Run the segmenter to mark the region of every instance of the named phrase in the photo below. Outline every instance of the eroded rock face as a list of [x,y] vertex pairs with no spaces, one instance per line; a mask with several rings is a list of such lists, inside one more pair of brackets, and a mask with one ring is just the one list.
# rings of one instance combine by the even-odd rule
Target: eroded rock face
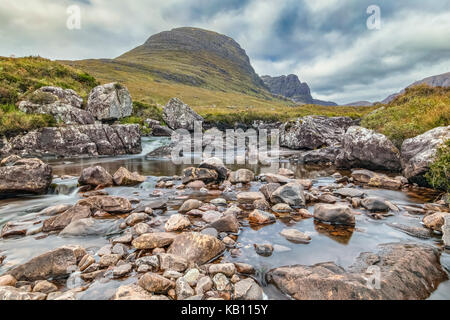
[[433,162],[435,158],[437,150],[446,140],[450,139],[450,126],[442,127],[435,128],[423,134],[413,138],[405,140],[402,145],[401,152],[401,162],[404,176],[412,183],[416,183],[422,186],[429,186],[424,176],[429,171],[429,167]]
[[87,106],[87,111],[94,115],[97,120],[106,121],[115,120],[130,116],[133,108],[132,101],[129,91],[126,87],[117,83],[111,83],[99,86],[98,86],[93,89],[89,95]]
[[[387,244],[379,246],[379,252],[373,253],[362,253],[348,271],[330,262],[307,266],[298,265],[273,269],[267,275],[267,280],[278,287],[281,291],[298,300],[411,300],[426,299],[437,287],[440,282],[447,280],[447,275],[440,264],[440,253],[437,249],[432,247],[412,244]],[[380,268],[380,289],[368,286],[366,270],[373,266]]]
[[36,257],[25,263],[7,272],[19,281],[29,281],[44,280],[52,278],[66,277],[76,269],[72,268],[77,266],[77,260],[86,254],[85,250],[78,246],[72,247],[62,247],[48,252]]
[[190,131],[194,131],[194,122],[197,121],[203,122],[205,120],[187,105],[177,98],[172,98],[168,103],[163,110],[163,118],[165,122],[170,128],[174,130],[181,129],[185,129]]
[[0,196],[4,195],[25,194],[41,194],[46,193],[52,181],[52,170],[50,166],[38,159],[26,159],[16,158],[15,161],[9,161],[7,166],[0,166]]
[[92,114],[82,109],[83,99],[74,91],[70,89],[65,90],[61,88],[48,86],[50,87],[43,87],[37,90],[28,97],[28,100],[20,102],[18,108],[23,112],[37,114],[48,114],[53,116],[57,122],[62,122],[69,125],[85,125],[92,124],[96,121]]
[[223,242],[212,236],[193,232],[194,233],[184,233],[178,236],[173,242],[169,248],[168,253],[183,257],[190,262],[196,263],[200,265],[209,261],[221,254],[225,249]]
[[332,118],[317,116],[308,116],[298,119],[295,123],[287,122],[280,127],[280,145],[291,149],[302,150],[300,149],[312,150],[327,146],[332,146],[340,143],[342,136],[350,126],[354,125],[355,121],[347,117],[338,117]]
[[349,128],[342,138],[342,150],[336,160],[336,166],[343,168],[364,168],[374,170],[400,171],[401,167],[400,162],[400,153],[390,140],[389,140],[383,135],[361,127],[354,126]]
[[80,125],[74,126],[44,128],[11,138],[0,150],[0,155],[9,155],[14,154],[22,156],[51,157],[96,157],[106,155],[112,156],[130,154],[138,154],[142,151],[140,131],[138,125],[104,125],[97,124],[93,125]]

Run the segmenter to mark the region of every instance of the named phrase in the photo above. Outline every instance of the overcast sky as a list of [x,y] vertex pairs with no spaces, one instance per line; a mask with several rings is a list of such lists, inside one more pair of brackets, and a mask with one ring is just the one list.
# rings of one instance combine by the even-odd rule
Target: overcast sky
[[[450,71],[450,0],[276,0],[106,0],[0,0],[0,56],[11,56],[38,55],[53,59],[113,58],[143,43],[152,34],[178,27],[191,26],[212,30],[232,37],[246,50],[257,73],[263,75],[297,74],[301,80],[309,84],[315,98],[345,103],[360,100],[379,101],[417,80]],[[67,7],[77,4],[81,10],[81,30],[69,30],[66,26],[68,16]],[[370,30],[367,26],[367,8],[371,5],[378,5],[381,11],[381,30]]]

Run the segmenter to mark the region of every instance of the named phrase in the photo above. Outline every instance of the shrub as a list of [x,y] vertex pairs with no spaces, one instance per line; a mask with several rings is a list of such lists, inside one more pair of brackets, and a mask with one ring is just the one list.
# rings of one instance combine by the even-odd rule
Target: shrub
[[29,101],[35,104],[44,105],[53,103],[58,100],[57,99],[55,96],[47,92],[37,91],[35,92],[33,92],[28,98]]
[[450,192],[450,140],[447,140],[445,144],[440,147],[437,152],[436,159],[430,167],[430,171],[425,175],[425,177],[430,185],[434,188],[448,192]]
[[0,135],[11,136],[37,129],[44,127],[49,127],[56,126],[56,122],[53,116],[45,114],[28,114],[18,111],[14,105],[0,105]]

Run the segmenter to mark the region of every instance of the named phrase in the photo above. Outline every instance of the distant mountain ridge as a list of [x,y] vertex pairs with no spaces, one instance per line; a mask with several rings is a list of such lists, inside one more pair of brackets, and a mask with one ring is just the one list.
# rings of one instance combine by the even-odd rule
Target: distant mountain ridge
[[273,77],[267,75],[260,77],[269,89],[271,93],[290,99],[296,103],[307,104],[315,104],[329,106],[336,106],[337,104],[333,102],[329,102],[325,101],[317,100],[312,97],[310,88],[307,83],[302,83],[297,75],[292,74],[288,75]]
[[[406,88],[408,88],[421,84],[426,84],[432,87],[450,87],[450,72],[446,73],[429,77],[423,79],[415,82]],[[383,104],[386,104],[392,101],[398,96],[404,93],[406,89],[404,89],[398,93],[392,94],[382,101]]]

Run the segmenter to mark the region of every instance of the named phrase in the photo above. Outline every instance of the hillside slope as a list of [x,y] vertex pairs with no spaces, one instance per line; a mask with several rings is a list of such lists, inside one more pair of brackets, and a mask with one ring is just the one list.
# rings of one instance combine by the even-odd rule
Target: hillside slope
[[103,82],[118,81],[126,85],[135,99],[150,104],[165,104],[172,97],[178,97],[187,103],[194,106],[216,105],[221,106],[236,105],[241,106],[294,105],[293,101],[274,97],[270,92],[251,66],[249,58],[239,44],[229,37],[210,31],[194,28],[178,28],[151,36],[144,44],[114,59],[108,59],[73,61],[61,61],[64,63],[87,71]]

